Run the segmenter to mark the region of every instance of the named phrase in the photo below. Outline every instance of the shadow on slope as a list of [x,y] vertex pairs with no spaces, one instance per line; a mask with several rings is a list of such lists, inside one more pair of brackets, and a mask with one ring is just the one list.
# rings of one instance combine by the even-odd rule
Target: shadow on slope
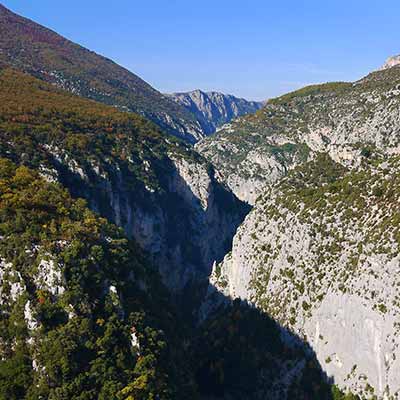
[[[201,199],[180,173],[177,167],[167,156],[162,161],[152,160],[152,168],[159,189],[153,192],[149,191],[143,182],[139,181],[132,172],[127,162],[120,162],[116,168],[103,165],[107,172],[107,178],[101,177],[83,164],[78,164],[88,179],[84,179],[77,173],[71,172],[67,165],[53,158],[52,166],[58,170],[60,182],[70,191],[73,197],[86,199],[90,208],[124,229],[129,238],[133,238],[151,255],[164,281],[170,289],[179,291],[186,285],[208,277],[214,261],[220,262],[231,249],[233,237],[237,229],[251,208],[236,198],[232,192],[216,180],[211,166],[203,177],[196,177],[200,183],[202,179],[209,179],[208,187],[204,187],[206,197]],[[200,203],[206,199],[206,205]],[[194,185],[201,185],[196,181]]]
[[203,400],[215,400],[219,399],[240,400],[290,399],[303,400],[310,399],[326,400],[353,399],[342,394],[334,385],[333,379],[328,377],[322,369],[311,346],[296,334],[281,326],[269,316],[251,305],[238,299],[232,301],[217,291],[214,295],[214,300],[219,306],[211,312],[198,328],[193,341],[193,357],[195,365],[195,377]]
[[168,138],[153,124],[134,114],[121,113],[112,108],[60,91],[28,75],[10,69],[0,70],[0,92],[5,93],[0,104],[0,155],[13,161],[18,165],[22,164],[40,171],[47,180],[60,182],[75,198],[82,197],[86,199],[90,208],[119,226],[145,250],[152,255],[166,284],[173,289],[179,290],[189,281],[208,277],[213,260],[221,260],[230,248],[234,233],[248,211],[247,207],[216,179],[213,171],[204,159],[188,146],[179,140]]

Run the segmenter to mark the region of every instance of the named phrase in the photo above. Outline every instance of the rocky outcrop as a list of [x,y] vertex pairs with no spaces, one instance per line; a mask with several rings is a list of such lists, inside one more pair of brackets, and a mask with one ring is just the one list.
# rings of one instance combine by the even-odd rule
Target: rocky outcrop
[[381,68],[381,70],[383,70],[391,68],[400,64],[400,55],[395,55],[397,56],[393,56],[389,57]]
[[[213,163],[221,174],[221,178],[239,199],[253,205],[258,197],[262,194],[266,184],[273,183],[284,177],[291,168],[300,163],[305,161],[311,157],[309,148],[305,145],[299,145],[290,143],[286,143],[279,147],[272,143],[271,144],[265,143],[265,148],[261,150],[256,148],[254,150],[248,149],[247,154],[242,154],[243,149],[239,143],[231,143],[228,138],[223,145],[223,155],[218,151],[222,148],[218,145],[217,149],[207,147],[207,142],[201,142],[196,145],[196,149],[201,153],[210,158]],[[226,164],[225,154],[228,154],[232,161],[230,164]],[[276,152],[272,149],[279,149]]]
[[365,78],[354,83],[333,83],[311,86],[269,101],[266,106],[253,115],[242,117],[225,126],[217,134],[203,140],[196,145],[197,150],[212,162],[222,175],[224,180],[240,199],[253,203],[258,194],[262,193],[264,185],[278,180],[292,168],[312,158],[319,152],[328,152],[334,160],[347,164],[356,163],[360,151],[366,151],[371,146],[389,154],[399,152],[399,137],[398,132],[400,128],[399,97],[400,70],[396,67],[384,70],[372,73]]
[[400,354],[399,329],[400,308],[398,284],[400,233],[398,197],[400,190],[399,160],[396,156],[388,161],[362,161],[359,168],[350,172],[327,158],[319,156],[315,162],[292,172],[279,184],[266,191],[239,229],[234,239],[232,253],[226,256],[223,263],[214,266],[211,279],[214,289],[209,292],[210,297],[216,289],[228,297],[245,299],[263,310],[310,344],[323,368],[339,387],[368,397],[374,394],[380,399],[400,394],[400,382],[398,374]]
[[25,285],[22,278],[20,273],[14,270],[12,263],[8,263],[4,260],[0,258],[0,305],[3,306],[6,304],[8,305],[12,302],[14,302],[24,293],[25,289]]
[[200,125],[205,137],[213,133],[224,124],[229,122],[233,119],[249,113],[253,113],[262,107],[263,102],[250,101],[230,95],[217,92],[204,92],[200,90],[196,90],[189,92],[174,93],[168,96],[185,108],[195,116]]

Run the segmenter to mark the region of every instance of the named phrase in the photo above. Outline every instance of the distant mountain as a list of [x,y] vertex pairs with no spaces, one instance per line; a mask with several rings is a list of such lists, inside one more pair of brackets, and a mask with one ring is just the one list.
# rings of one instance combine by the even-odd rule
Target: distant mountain
[[215,132],[217,128],[237,117],[247,114],[255,112],[263,106],[263,102],[250,101],[230,95],[217,92],[204,92],[200,90],[195,90],[190,92],[176,93],[171,94],[170,97],[175,100],[178,104],[183,106],[189,111],[195,115],[200,124],[205,135],[209,135]]
[[204,136],[200,125],[192,113],[167,96],[163,95],[140,78],[134,74],[110,60],[72,42],[52,31],[30,20],[17,15],[0,4],[0,65],[10,66],[31,74],[43,80],[76,94],[114,106],[121,110],[136,112],[150,119],[169,133],[193,143]]

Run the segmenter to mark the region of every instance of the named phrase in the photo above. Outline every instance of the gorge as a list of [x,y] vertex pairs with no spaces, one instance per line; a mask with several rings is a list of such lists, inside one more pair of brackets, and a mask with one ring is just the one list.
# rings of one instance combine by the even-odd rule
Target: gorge
[[262,399],[396,399],[400,392],[400,291],[400,208],[400,65],[396,56],[389,59],[382,68],[354,82],[337,82],[308,86],[262,103],[214,92],[195,91],[163,94],[118,64],[0,6],[0,399],[121,399],[197,399],[201,400]]

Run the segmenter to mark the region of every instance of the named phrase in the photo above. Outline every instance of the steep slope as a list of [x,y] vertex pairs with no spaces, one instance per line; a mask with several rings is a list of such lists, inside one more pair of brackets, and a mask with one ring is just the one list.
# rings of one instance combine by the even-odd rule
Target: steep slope
[[[248,209],[216,181],[212,168],[187,145],[173,138],[167,138],[151,123],[142,118],[66,93],[30,76],[11,69],[0,69],[0,197],[0,399],[59,399],[191,399],[202,398],[239,399],[246,395],[248,399],[332,398],[331,390],[311,349],[285,344],[279,325],[269,317],[244,304],[234,303],[212,313],[199,325],[187,327],[192,321],[175,312],[168,295],[151,263],[151,258],[170,288],[179,292],[188,282],[202,280],[209,274],[212,261],[221,259],[229,248],[232,236]],[[137,244],[127,239],[119,229],[90,211],[89,207],[119,224]],[[184,299],[187,304],[195,299],[195,292]],[[287,331],[294,344],[302,341]],[[72,199],[80,196],[85,197],[88,203]],[[150,258],[143,254],[138,245],[148,251]]]
[[313,350],[296,335],[284,329],[265,313],[250,306],[244,302],[234,301],[233,303],[222,307],[198,328],[194,337],[194,367],[200,392],[205,399],[270,400],[304,400],[308,399],[329,400],[357,400],[343,395],[336,387],[331,386],[315,357]]
[[209,92],[205,93],[200,90],[196,90],[191,92],[175,93],[169,96],[189,111],[195,115],[200,124],[205,135],[209,135],[215,132],[222,125],[229,122],[233,119],[246,114],[253,113],[262,107],[262,102],[249,101],[231,95],[227,95],[217,92]]
[[136,245],[125,238],[121,230],[89,211],[83,200],[73,200],[65,189],[58,184],[46,182],[38,173],[23,166],[18,168],[8,160],[0,158],[0,398],[9,400],[32,399],[142,399],[159,397],[165,399],[196,398],[187,373],[187,359],[181,354],[182,328],[179,332],[173,327],[177,320],[167,294],[157,275]]
[[400,184],[400,160],[398,156],[387,158],[373,157],[363,158],[358,169],[348,170],[325,154],[317,156],[314,161],[294,170],[281,182],[272,186],[262,195],[234,238],[233,251],[214,269],[211,281],[226,296],[245,299],[254,303],[289,329],[305,339],[313,348],[321,365],[340,387],[349,389],[365,398],[392,398],[400,393],[400,342],[399,338],[400,318],[399,286],[400,212],[399,206]]
[[323,380],[323,375],[311,352],[307,354],[300,349],[286,346],[281,338],[278,326],[273,320],[238,302],[224,309],[190,335],[185,323],[175,311],[158,275],[135,244],[127,239],[119,229],[90,211],[83,200],[73,200],[66,190],[56,183],[47,182],[39,173],[24,166],[18,167],[7,159],[0,158],[0,398],[6,400],[66,399],[71,400],[196,399],[213,397],[235,399],[251,399],[266,398],[275,399],[295,398],[300,400],[309,398],[330,399],[330,388]]
[[0,155],[39,170],[49,181],[58,181],[68,188],[73,196],[87,199],[89,207],[123,228],[128,236],[135,239],[141,247],[150,253],[165,282],[172,289],[180,291],[188,282],[206,277],[209,273],[213,262],[221,260],[230,247],[233,234],[248,210],[231,192],[218,182],[211,166],[187,145],[171,137],[166,137],[156,126],[137,115],[119,112],[113,108],[63,92],[41,81],[14,70],[4,69],[0,71]]
[[332,158],[345,164],[354,162],[362,150],[372,145],[388,153],[399,152],[400,106],[400,67],[395,67],[372,73],[365,78],[354,83],[332,83],[310,86],[269,101],[266,106],[253,115],[242,117],[226,126],[214,136],[205,139],[197,145],[197,149],[215,165],[227,183],[238,197],[251,203],[261,194],[265,184],[274,182],[283,177],[291,168],[313,157],[316,152],[327,151]]
[[203,135],[201,128],[193,115],[184,108],[156,90],[137,76],[106,58],[73,43],[52,31],[34,22],[19,16],[13,13],[0,4],[0,64],[5,64],[29,73],[45,81],[56,85],[73,93],[111,105],[125,111],[132,111],[143,115],[152,120],[169,133],[182,138],[192,143],[200,139]]

